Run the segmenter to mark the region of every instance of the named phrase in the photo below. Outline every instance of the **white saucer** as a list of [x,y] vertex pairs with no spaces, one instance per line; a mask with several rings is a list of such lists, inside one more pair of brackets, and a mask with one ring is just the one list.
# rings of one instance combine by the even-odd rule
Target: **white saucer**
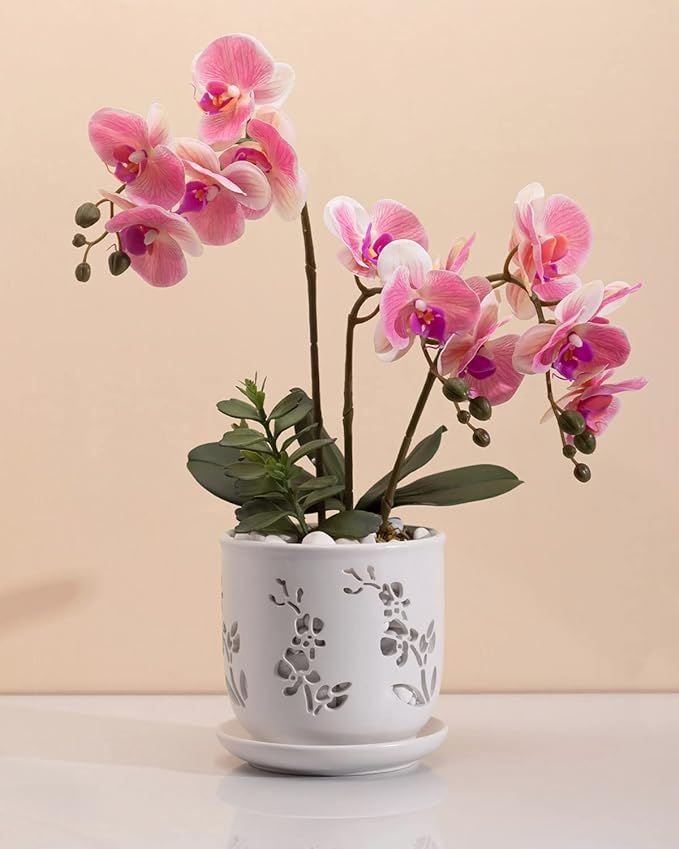
[[447,735],[448,728],[442,720],[433,717],[416,737],[392,742],[369,744],[335,745],[314,745],[271,743],[253,739],[235,719],[222,723],[217,729],[217,737],[227,751],[257,768],[272,772],[289,774],[323,776],[346,776],[390,772],[407,768],[439,747]]

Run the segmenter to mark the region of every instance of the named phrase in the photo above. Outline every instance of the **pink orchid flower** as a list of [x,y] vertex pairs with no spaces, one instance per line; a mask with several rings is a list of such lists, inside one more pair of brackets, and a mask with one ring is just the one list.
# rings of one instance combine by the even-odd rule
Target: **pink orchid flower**
[[469,332],[479,318],[480,304],[478,296],[459,275],[446,270],[434,269],[430,256],[420,244],[411,240],[396,240],[386,245],[379,254],[378,272],[383,284],[380,305],[380,318],[376,335],[376,350],[385,359],[396,359],[407,351],[416,337],[436,340],[441,345],[454,333]]
[[370,214],[355,200],[349,197],[338,196],[327,203],[324,213],[324,221],[329,230],[343,242],[344,246],[338,254],[339,261],[353,274],[361,277],[376,278],[378,261],[382,250],[390,243],[396,240],[410,240],[418,244],[426,251],[428,245],[428,238],[418,218],[404,205],[393,200],[383,199],[378,201]]
[[159,287],[169,287],[181,281],[188,274],[184,252],[197,257],[202,253],[203,247],[194,229],[183,217],[156,205],[139,206],[117,195],[102,190],[102,195],[123,209],[106,223],[106,231],[119,234],[122,248],[130,257],[132,268],[149,284]]
[[473,243],[475,239],[475,233],[467,239],[462,238],[458,239],[453,245],[448,255],[444,268],[457,273],[461,272],[469,257]]
[[552,368],[565,379],[573,380],[583,375],[591,375],[607,367],[618,367],[626,361],[630,352],[630,344],[624,331],[620,328],[610,325],[606,316],[616,308],[632,293],[638,290],[641,284],[633,286],[623,283],[615,283],[604,286],[603,281],[593,281],[565,297],[556,307],[554,313],[556,324],[542,323],[531,328],[519,339],[514,354],[514,367],[523,374],[545,373]]
[[[540,183],[530,183],[519,192],[514,203],[514,223],[509,249],[518,248],[514,260],[527,284],[543,300],[559,300],[580,286],[580,281],[575,273],[583,266],[591,246],[591,228],[583,211],[572,199],[560,194],[545,197],[544,189]],[[516,285],[508,285],[506,293],[511,307],[519,317],[527,318],[532,316],[532,307],[526,292]]]
[[495,293],[491,291],[482,299],[479,318],[472,329],[465,333],[455,333],[449,340],[443,350],[440,360],[441,374],[464,378],[470,388],[470,397],[485,396],[494,405],[506,402],[514,395],[524,377],[514,369],[512,361],[518,335],[510,334],[491,339],[496,330],[506,324],[509,319],[498,319],[499,305]]
[[[636,391],[642,389],[647,383],[646,379],[642,378],[631,379],[615,383],[607,381],[614,375],[613,369],[608,369],[592,377],[584,377],[575,382],[567,394],[558,401],[559,406],[566,410],[576,411],[583,415],[587,428],[593,432],[596,436],[600,436],[606,429],[619,410],[621,402],[614,396],[625,391]],[[543,422],[550,418],[553,414],[550,408],[543,418]],[[567,437],[570,442],[573,437]]]
[[207,145],[195,139],[186,138],[177,140],[177,152],[184,162],[188,179],[182,201],[176,212],[186,217],[204,244],[213,245],[224,245],[235,241],[243,234],[245,226],[245,213],[250,210],[260,210],[269,207],[271,192],[266,178],[256,166],[247,162],[235,162],[222,169],[217,154]]
[[193,69],[195,84],[199,95],[198,104],[203,113],[199,131],[201,139],[207,143],[222,147],[232,143],[242,136],[247,123],[258,106],[278,106],[283,103],[292,88],[294,73],[291,67],[284,63],[274,62],[267,50],[255,39],[250,36],[241,34],[231,34],[214,40],[195,58]]
[[179,157],[169,148],[170,132],[159,104],[153,104],[150,109],[146,120],[140,115],[122,110],[110,108],[102,108],[93,115],[89,123],[89,137],[94,150],[106,165],[114,169],[114,174],[126,187],[126,195],[138,203],[147,203],[169,208],[181,198],[184,190],[184,168]]
[[[277,127],[278,122],[272,123],[274,116],[268,113],[265,118],[253,118],[248,125],[248,141],[234,146],[221,153],[220,162],[221,166],[226,169],[238,163],[250,164],[262,173],[270,186],[271,203],[258,210],[250,209],[245,216],[249,218],[262,217],[269,209],[272,203],[284,219],[291,220],[299,216],[306,199],[306,175],[299,167],[296,152]],[[287,131],[287,124],[278,124]]]

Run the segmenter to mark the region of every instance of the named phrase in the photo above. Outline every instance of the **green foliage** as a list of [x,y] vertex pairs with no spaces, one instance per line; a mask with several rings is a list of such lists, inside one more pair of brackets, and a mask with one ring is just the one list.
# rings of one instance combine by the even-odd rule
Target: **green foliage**
[[522,482],[513,473],[503,467],[487,464],[481,464],[440,472],[421,478],[402,488],[397,488],[393,506],[412,504],[440,506],[448,506],[496,497],[518,487]]
[[375,532],[379,529],[381,522],[380,516],[375,513],[359,510],[348,510],[343,512],[339,512],[325,520],[318,528],[334,538],[352,538],[357,539]]

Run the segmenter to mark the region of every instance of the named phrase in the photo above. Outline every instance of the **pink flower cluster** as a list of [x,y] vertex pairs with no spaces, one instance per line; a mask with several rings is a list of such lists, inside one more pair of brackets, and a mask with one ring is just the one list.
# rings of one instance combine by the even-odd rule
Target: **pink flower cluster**
[[197,104],[202,114],[198,138],[171,139],[169,128],[159,105],[152,105],[147,118],[120,109],[102,108],[88,122],[91,145],[122,186],[118,194],[103,193],[122,209],[105,224],[109,232],[119,234],[121,247],[130,258],[132,268],[151,285],[167,287],[178,283],[187,273],[185,254],[198,255],[204,245],[225,245],[242,237],[247,220],[262,218],[273,206],[285,218],[296,218],[305,202],[306,182],[293,147],[291,122],[279,109],[290,93],[294,77],[291,66],[275,61],[258,41],[247,35],[234,34],[217,39],[195,58],[193,69]]
[[[627,362],[631,348],[625,331],[611,324],[608,316],[641,286],[622,283],[583,282],[578,275],[591,249],[591,228],[583,211],[573,200],[560,194],[546,197],[542,186],[534,182],[520,191],[515,201],[506,272],[488,277],[463,275],[474,237],[457,242],[442,267],[437,267],[428,252],[428,237],[418,218],[405,206],[392,200],[380,200],[370,214],[350,197],[336,197],[325,206],[326,226],[344,243],[337,258],[353,274],[380,284],[380,308],[375,334],[375,350],[381,359],[392,362],[405,354],[417,339],[435,352],[439,375],[464,379],[472,398],[484,396],[493,406],[511,400],[526,375],[546,373],[569,384],[564,398],[557,402],[558,410],[580,412],[588,430],[598,437],[620,408],[615,394],[644,387],[645,379],[614,381],[612,371]],[[524,333],[497,333],[513,318],[538,320]],[[500,317],[502,292],[510,309],[509,316]]]

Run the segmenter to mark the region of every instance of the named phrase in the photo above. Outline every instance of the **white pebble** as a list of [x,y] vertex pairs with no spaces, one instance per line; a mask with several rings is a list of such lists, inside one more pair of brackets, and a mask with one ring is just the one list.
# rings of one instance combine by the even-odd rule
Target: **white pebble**
[[373,532],[360,539],[360,544],[375,544],[377,540],[376,539],[376,533]]
[[335,541],[337,545],[350,545],[357,544],[360,542],[356,539],[346,538],[339,538]]
[[236,541],[249,541],[250,537],[250,533],[234,533],[233,538]]
[[404,524],[403,520],[398,517],[390,517],[389,520],[390,524],[396,529],[403,530],[404,528]]
[[266,538],[264,534],[257,532],[250,532],[249,537],[250,540],[257,541],[264,541]]
[[313,531],[306,535],[302,540],[302,545],[323,545],[334,544],[333,538],[328,534],[322,531]]
[[264,542],[267,544],[284,542],[281,536],[275,534],[266,535]]
[[413,540],[417,540],[429,537],[430,534],[428,529],[421,527],[417,527],[413,533]]
[[280,539],[285,542],[288,543],[294,543],[298,541],[297,537],[291,534],[280,534]]

